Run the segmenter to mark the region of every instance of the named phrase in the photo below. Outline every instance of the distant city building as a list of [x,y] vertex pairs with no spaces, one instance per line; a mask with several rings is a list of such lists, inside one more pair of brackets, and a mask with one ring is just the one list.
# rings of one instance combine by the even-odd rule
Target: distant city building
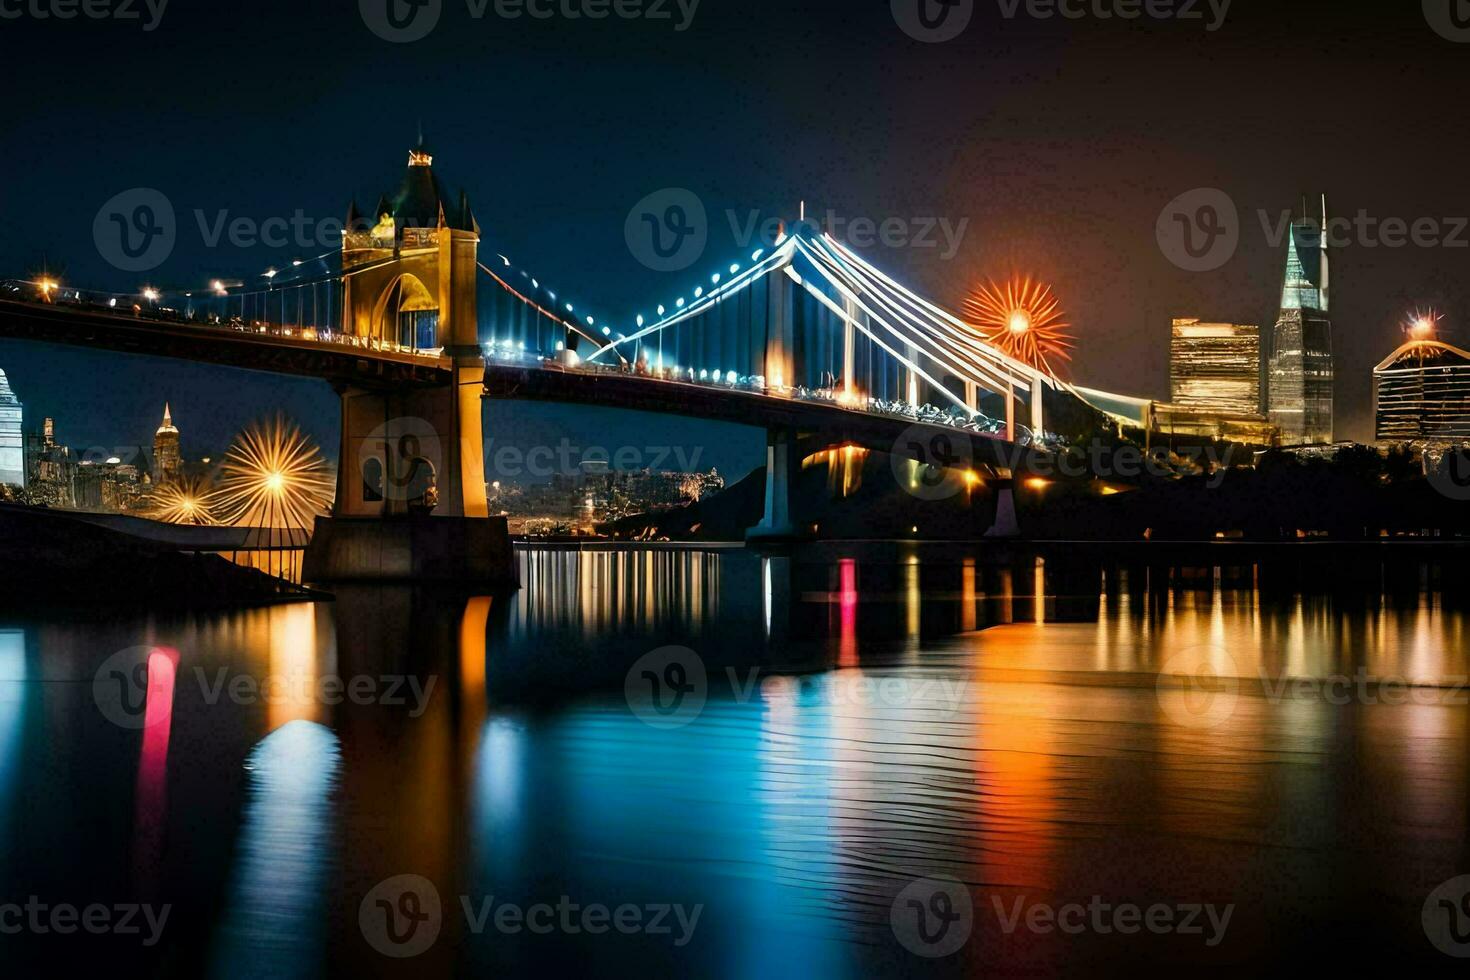
[[1329,298],[1329,261],[1325,237],[1326,207],[1324,199],[1321,223],[1306,216],[1290,225],[1286,270],[1280,314],[1273,335],[1268,377],[1268,403],[1270,420],[1280,429],[1283,443],[1292,445],[1332,443],[1334,436],[1333,406],[1334,374]]
[[1258,415],[1261,411],[1261,347],[1259,326],[1203,322],[1198,319],[1173,319],[1170,366],[1172,404],[1182,408],[1240,416]]
[[0,370],[0,483],[24,488],[26,479],[26,471],[24,449],[24,408],[17,396],[13,393],[4,372]]
[[633,514],[657,512],[693,503],[724,488],[726,482],[716,470],[690,473],[652,470],[615,471],[602,460],[587,460],[576,474],[554,474],[548,483],[525,486],[496,480],[487,487],[489,503],[492,511],[516,518],[550,520],[588,526],[595,522],[619,518]]
[[1447,445],[1470,444],[1470,353],[1438,341],[1423,339],[1405,343],[1374,369],[1376,437],[1379,441]]
[[152,485],[159,486],[176,481],[182,473],[183,465],[180,446],[180,432],[173,424],[169,405],[166,402],[162,423],[155,436],[153,447]]
[[1280,432],[1276,425],[1259,413],[1233,414],[1188,408],[1169,404],[1153,403],[1150,429],[1163,435],[1208,438],[1252,446],[1269,447],[1280,443]]
[[148,486],[148,476],[135,465],[124,463],[116,456],[102,462],[83,460],[76,470],[75,485],[76,506],[81,509],[100,512],[121,513],[139,509]]
[[56,444],[54,419],[45,418],[41,432],[27,432],[26,440],[27,500],[33,505],[57,508],[71,508],[75,506],[75,462],[69,447]]

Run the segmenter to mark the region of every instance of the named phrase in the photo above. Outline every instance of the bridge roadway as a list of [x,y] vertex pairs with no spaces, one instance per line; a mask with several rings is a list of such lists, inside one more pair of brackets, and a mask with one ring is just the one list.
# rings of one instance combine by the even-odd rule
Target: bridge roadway
[[50,304],[0,299],[0,337],[55,343],[136,354],[171,357],[282,374],[319,378],[335,383],[386,388],[445,385],[452,380],[452,360],[442,356],[354,346],[339,339],[315,340],[284,336],[245,326],[213,325],[114,311],[94,306],[60,303]]
[[663,380],[634,374],[525,366],[489,361],[485,373],[486,396],[490,398],[584,404],[683,416],[795,432],[803,455],[838,446],[853,446],[880,452],[908,456],[924,463],[935,462],[932,437],[947,436],[958,460],[991,470],[1035,471],[1048,454],[1009,442],[999,436],[844,407],[837,403],[774,396],[730,386]]
[[[685,416],[796,433],[803,455],[836,446],[852,446],[934,462],[933,438],[912,439],[903,436],[948,437],[958,460],[989,470],[1031,471],[1047,454],[987,434],[844,407],[836,403],[775,396],[729,386],[665,380],[624,373],[492,362],[485,367],[485,394],[492,398],[583,404]],[[289,337],[244,326],[204,324],[115,311],[84,304],[50,304],[0,299],[0,337],[167,357],[325,380],[332,383],[384,389],[451,384],[453,359],[439,355],[354,346],[339,339],[326,340]]]

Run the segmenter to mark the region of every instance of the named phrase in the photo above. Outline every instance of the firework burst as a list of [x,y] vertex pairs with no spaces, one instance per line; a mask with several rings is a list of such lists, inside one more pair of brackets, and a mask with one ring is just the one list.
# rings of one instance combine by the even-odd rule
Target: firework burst
[[167,483],[154,490],[148,512],[151,519],[167,523],[189,525],[213,525],[217,523],[212,508],[211,494],[206,481],[195,477],[184,477],[175,481]]
[[1431,308],[1428,312],[1417,310],[1404,322],[1404,328],[1410,337],[1417,340],[1422,340],[1432,337],[1443,317]]
[[965,301],[964,310],[970,322],[980,333],[985,342],[1017,360],[1055,376],[1055,366],[1069,361],[1073,338],[1065,332],[1069,325],[1062,320],[1064,315],[1049,285],[1028,279],[1013,279],[1002,285],[989,281],[975,290]]
[[238,436],[221,466],[220,489],[211,497],[215,510],[224,524],[260,528],[310,529],[316,516],[326,513],[335,491],[334,479],[319,450],[295,426],[278,417],[270,423],[252,425]]

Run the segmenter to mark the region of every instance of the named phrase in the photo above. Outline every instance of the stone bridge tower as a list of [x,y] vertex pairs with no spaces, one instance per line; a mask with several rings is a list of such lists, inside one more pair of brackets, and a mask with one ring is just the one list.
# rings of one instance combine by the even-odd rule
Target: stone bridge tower
[[305,560],[307,581],[392,580],[514,582],[514,568],[504,519],[489,519],[484,471],[482,415],[484,364],[478,336],[477,303],[479,230],[465,193],[451,204],[433,173],[433,160],[420,136],[398,193],[383,197],[369,217],[353,203],[343,244],[343,333],[372,348],[438,358],[446,369],[443,383],[407,387],[358,383],[338,388],[342,410],[341,446],[334,515],[319,520]]
[[406,174],[397,195],[383,197],[369,218],[353,203],[343,244],[344,311],[343,332],[387,349],[421,352],[439,351],[453,362],[453,384],[447,387],[393,391],[343,390],[343,438],[336,513],[343,516],[380,516],[421,512],[454,517],[487,517],[481,418],[483,363],[479,342],[476,297],[479,230],[465,193],[451,206],[432,170],[433,159],[421,139],[409,155]]

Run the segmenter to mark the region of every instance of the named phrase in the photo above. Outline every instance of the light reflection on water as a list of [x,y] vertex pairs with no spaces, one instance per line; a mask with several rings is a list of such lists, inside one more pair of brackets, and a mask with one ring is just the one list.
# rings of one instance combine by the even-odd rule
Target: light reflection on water
[[[437,597],[390,589],[343,590],[336,602],[128,621],[39,615],[0,620],[0,892],[78,901],[153,896],[176,907],[162,950],[117,946],[117,937],[80,938],[58,954],[105,952],[121,977],[169,968],[198,976],[397,976],[359,931],[359,903],[380,880],[411,872],[434,882],[446,913],[438,943],[410,964],[417,976],[575,974],[859,977],[926,972],[887,927],[894,896],[913,878],[945,876],[967,883],[975,897],[974,938],[939,970],[1041,974],[1137,960],[1230,968],[1316,946],[1315,931],[1346,922],[1365,941],[1425,953],[1417,918],[1424,894],[1466,865],[1467,710],[1441,685],[1427,703],[1333,703],[1309,693],[1273,694],[1276,679],[1364,674],[1442,685],[1470,673],[1464,610],[1439,597],[1278,596],[1224,587],[1219,573],[1167,590],[1118,585],[1102,597],[1057,597],[1053,565],[858,549],[796,561],[734,552],[545,549],[522,554],[524,590],[506,599]],[[991,903],[1084,901],[1095,895],[1114,901],[1235,903],[1230,934],[1214,949],[1187,937],[1006,933]],[[677,948],[668,936],[473,933],[459,907],[459,896],[503,902],[703,906],[692,941]],[[688,645],[709,669],[708,703],[687,727],[661,731],[639,721],[622,698],[625,671],[652,647]],[[117,729],[90,704],[91,675],[112,652],[142,644],[178,655],[150,672],[145,730]],[[1155,686],[1162,664],[1197,647],[1220,675],[1241,680],[1228,720],[1213,729],[1189,723],[1182,692]],[[376,702],[324,696],[335,677],[371,680]],[[409,675],[428,687],[424,703],[389,703],[388,682]],[[260,682],[254,699],[208,694],[240,676]],[[22,951],[59,953],[32,935]]]

